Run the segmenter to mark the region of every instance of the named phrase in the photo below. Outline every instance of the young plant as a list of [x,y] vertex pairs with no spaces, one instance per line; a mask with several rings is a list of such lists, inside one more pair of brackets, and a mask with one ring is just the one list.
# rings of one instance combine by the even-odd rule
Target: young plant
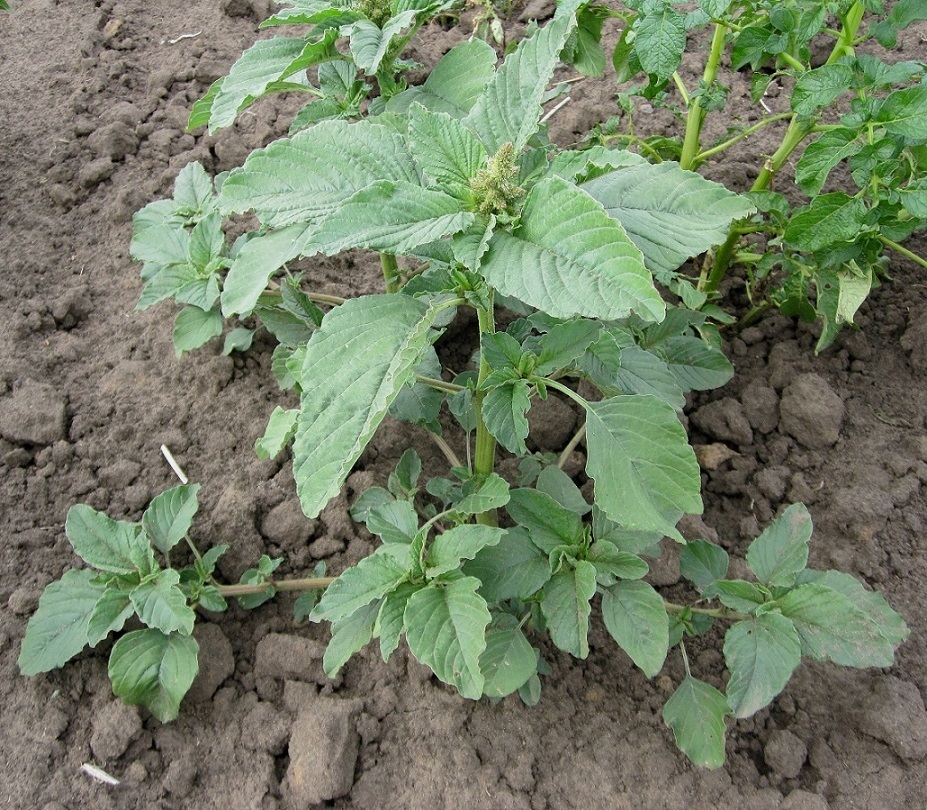
[[[666,304],[653,282],[725,237],[731,222],[753,214],[752,203],[671,162],[652,165],[629,151],[602,147],[560,152],[544,137],[540,104],[562,51],[576,43],[577,3],[561,5],[553,21],[519,46],[496,71],[494,51],[480,41],[462,43],[446,55],[423,85],[394,95],[375,118],[321,122],[258,151],[212,190],[200,181],[196,225],[177,199],[158,204],[150,228],[179,229],[190,241],[213,214],[255,213],[263,228],[236,251],[218,295],[224,315],[256,313],[268,299],[331,307],[277,365],[282,384],[299,392],[299,407],[275,410],[256,450],[265,458],[291,448],[298,497],[306,516],[316,517],[340,488],[388,412],[429,429],[452,466],[449,476],[420,483],[421,461],[406,451],[385,488],[373,487],[357,499],[351,513],[382,541],[373,553],[331,580],[274,580],[274,561],[265,558],[239,585],[219,585],[205,565],[185,575],[157,568],[144,550],[160,536],[146,525],[119,529],[125,561],[102,576],[73,571],[51,586],[27,632],[20,664],[27,674],[50,669],[123,625],[95,618],[102,599],[127,599],[143,623],[186,650],[184,675],[170,697],[177,700],[191,671],[190,606],[238,594],[261,600],[277,590],[326,587],[315,606],[301,600],[299,612],[333,627],[322,665],[331,676],[374,637],[386,661],[404,638],[412,654],[465,698],[520,696],[528,705],[538,702],[546,666],[538,639],[546,634],[555,647],[581,659],[587,657],[589,622],[596,606],[609,633],[649,678],[659,673],[670,649],[678,645],[687,674],[663,710],[680,748],[697,764],[717,768],[724,760],[725,717],[749,717],[780,693],[802,656],[853,666],[888,666],[908,629],[884,600],[847,575],[806,570],[811,520],[801,504],[788,508],[751,546],[746,560],[757,581],[727,579],[727,553],[707,542],[686,543],[676,526],[683,514],[702,512],[699,468],[679,418],[687,390],[722,386],[733,372],[705,315]],[[304,292],[289,280],[269,294],[268,281],[288,259],[360,248],[404,258],[399,291],[344,300]],[[546,397],[565,397],[583,415],[584,424],[558,457],[528,453],[528,411]],[[690,674],[684,638],[704,631],[716,620],[731,621],[723,648],[730,675],[725,694]],[[681,570],[700,592],[693,606],[666,602],[644,578],[664,536],[684,544]],[[460,307],[476,312],[476,367],[449,380],[434,347]],[[131,599],[137,588],[163,581],[155,590],[185,618],[158,624]],[[440,416],[444,401],[465,434],[466,463],[448,445]],[[584,491],[562,470],[584,439],[591,490]],[[500,448],[522,458],[520,479],[510,483],[496,472]],[[69,530],[76,552],[99,569],[99,556]],[[497,327],[498,304],[522,313],[502,331]],[[143,228],[135,240],[147,246],[163,243]],[[130,634],[116,643],[124,651],[143,637]],[[153,267],[148,286],[173,266]],[[178,520],[172,538],[185,535],[189,522]],[[162,657],[150,672],[161,673],[173,666]],[[96,532],[103,547],[111,547],[109,529]]]
[[[622,95],[629,131],[618,134],[612,126],[598,137],[605,142],[621,141],[634,146],[649,159],[677,158],[683,167],[695,169],[768,125],[785,126],[779,147],[770,155],[757,156],[759,173],[748,194],[760,213],[732,225],[726,239],[704,259],[698,290],[713,296],[733,263],[744,266],[753,308],[745,323],[775,304],[786,314],[823,322],[818,351],[830,345],[887,270],[886,247],[927,268],[927,262],[900,244],[927,222],[927,65],[917,61],[887,63],[875,55],[856,53],[859,44],[874,39],[885,48],[894,47],[898,32],[927,16],[923,2],[908,0],[894,3],[889,13],[862,32],[865,12],[883,13],[882,0],[699,0],[697,11],[682,11],[678,2],[625,2],[626,10],[615,12],[626,24],[613,58],[621,82],[646,73],[647,84]],[[760,121],[731,130],[721,142],[703,148],[700,135],[707,115],[724,110],[728,89],[720,82],[719,69],[726,59],[734,70],[749,70]],[[656,103],[668,104],[670,83],[681,100],[685,131],[680,139],[646,138],[634,129],[632,96],[639,94]],[[677,72],[690,31],[710,24],[714,31],[699,87],[687,87]],[[785,195],[772,191],[773,182],[796,154],[795,184],[811,201],[794,207]],[[772,82],[782,83],[789,95],[790,111],[772,114],[762,100]],[[833,169],[845,164],[857,191],[821,193]],[[827,40],[833,41],[826,62],[817,65],[812,57]]]

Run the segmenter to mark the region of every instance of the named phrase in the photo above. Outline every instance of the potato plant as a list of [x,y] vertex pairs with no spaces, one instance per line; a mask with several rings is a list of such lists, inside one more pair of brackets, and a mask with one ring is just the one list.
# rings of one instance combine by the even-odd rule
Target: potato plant
[[[115,693],[171,720],[197,672],[196,609],[222,611],[231,597],[252,608],[281,591],[306,590],[296,604],[297,616],[332,625],[323,667],[332,676],[374,638],[385,661],[404,639],[413,656],[466,698],[518,696],[530,705],[540,699],[546,643],[583,660],[593,613],[646,676],[654,677],[677,647],[686,673],[662,713],[680,748],[694,763],[711,768],[723,764],[726,717],[745,718],[771,703],[804,657],[858,667],[889,665],[908,628],[882,598],[845,573],[807,569],[811,522],[804,505],[789,506],[749,547],[750,580],[729,579],[727,552],[705,540],[685,541],[676,525],[683,515],[702,512],[699,468],[679,418],[687,391],[722,386],[733,374],[705,314],[667,304],[652,280],[724,240],[732,223],[754,214],[755,204],[670,161],[655,165],[622,148],[556,149],[539,121],[546,88],[565,49],[577,49],[577,3],[562,4],[552,21],[520,44],[497,69],[495,52],[480,40],[461,43],[439,62],[423,85],[398,91],[358,122],[338,117],[312,124],[252,154],[242,167],[213,182],[199,166],[179,175],[173,199],[150,204],[135,218],[132,254],[144,263],[141,307],[172,297],[184,304],[173,335],[179,353],[195,348],[223,331],[223,317],[257,318],[280,342],[273,365],[282,387],[299,395],[298,407],[275,409],[255,450],[264,458],[290,451],[298,498],[306,516],[316,517],[341,487],[387,414],[422,426],[449,460],[449,474],[422,482],[420,457],[408,449],[384,486],[367,490],[353,505],[351,515],[382,541],[371,555],[332,578],[319,566],[309,579],[282,580],[273,576],[280,561],[265,557],[235,585],[217,582],[214,569],[223,546],[201,553],[187,537],[197,506],[197,485],[177,487],[158,496],[137,524],[113,520],[85,506],[72,507],[65,527],[73,548],[86,564],[48,586],[24,640],[19,666],[26,675],[49,671],[122,629],[132,615],[143,625],[115,641],[108,666]],[[381,253],[386,292],[346,299],[312,292],[310,279],[289,275],[287,261],[361,248]],[[585,415],[584,425],[558,456],[528,453],[528,410],[546,396],[567,398]],[[719,621],[727,624],[723,649],[729,675],[725,693],[692,674],[684,644]],[[692,604],[669,603],[644,579],[666,536],[682,544],[681,569],[694,588]],[[442,368],[436,344],[461,308],[476,312],[474,369],[453,375]],[[580,442],[585,442],[592,503],[563,468]],[[259,218],[261,228],[227,245],[221,219],[246,212]],[[521,458],[519,478],[508,482],[497,470],[503,452]],[[454,419],[467,453],[460,459],[443,434]],[[171,553],[184,540],[190,547],[192,566],[174,569]],[[225,338],[234,348],[251,339],[237,328]],[[500,327],[503,306],[516,314]]]

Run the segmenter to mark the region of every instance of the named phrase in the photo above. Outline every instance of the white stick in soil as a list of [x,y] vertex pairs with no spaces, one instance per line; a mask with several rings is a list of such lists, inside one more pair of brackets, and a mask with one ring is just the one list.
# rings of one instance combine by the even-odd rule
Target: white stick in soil
[[81,771],[85,773],[94,779],[110,786],[116,786],[120,785],[120,781],[114,777],[97,767],[88,763],[81,764]]
[[188,483],[189,479],[177,462],[166,445],[161,445],[160,449],[164,457],[183,485]]

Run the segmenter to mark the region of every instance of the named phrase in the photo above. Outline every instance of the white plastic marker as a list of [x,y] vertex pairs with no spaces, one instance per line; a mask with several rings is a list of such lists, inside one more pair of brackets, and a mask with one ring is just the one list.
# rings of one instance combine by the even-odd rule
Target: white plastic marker
[[94,779],[102,783],[112,786],[116,786],[120,785],[120,781],[96,766],[87,763],[81,764],[81,770]]
[[182,484],[187,484],[189,480],[169,450],[165,445],[161,445],[160,450],[168,463],[174,472],[180,480]]

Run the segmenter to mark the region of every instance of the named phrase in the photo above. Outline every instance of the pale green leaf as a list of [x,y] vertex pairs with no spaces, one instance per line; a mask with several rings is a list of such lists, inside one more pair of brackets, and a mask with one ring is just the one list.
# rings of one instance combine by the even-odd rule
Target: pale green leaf
[[587,472],[595,481],[596,502],[610,519],[627,528],[648,531],[658,531],[681,540],[674,523],[685,513],[698,514],[702,512],[700,471],[693,451],[673,408],[651,396],[620,396],[593,403],[587,403],[587,441],[588,453]]
[[568,366],[576,359],[586,352],[590,345],[597,340],[602,326],[595,321],[583,320],[573,320],[555,325],[539,339],[540,354],[535,372],[538,376],[547,376],[560,369]]
[[629,166],[645,164],[646,160],[638,154],[622,149],[600,146],[595,146],[579,151],[565,151],[557,153],[551,162],[549,172],[571,182],[582,183],[596,176]]
[[385,596],[374,627],[374,635],[379,636],[381,656],[387,662],[399,644],[404,628],[404,615],[406,606],[410,597],[425,586],[418,584],[404,583]]
[[66,534],[76,554],[89,564],[99,570],[119,574],[129,574],[138,570],[133,549],[141,543],[147,544],[147,540],[139,537],[139,529],[137,524],[114,520],[84,504],[78,504],[71,507],[67,514],[65,528]]
[[[654,354],[635,345],[620,349],[620,364],[614,373],[614,384],[602,388],[604,394],[613,393],[652,395],[681,412],[685,404],[685,395],[676,375],[671,371],[667,363]],[[600,380],[593,378],[597,385]]]
[[660,80],[668,79],[679,66],[686,43],[686,19],[684,15],[667,4],[660,6],[658,10],[641,17],[636,27],[635,51],[640,61],[641,67],[649,74]]
[[646,320],[661,320],[665,311],[664,303],[654,287],[641,255],[619,224],[609,217],[597,202],[571,184],[557,177],[548,177],[538,183],[527,196],[519,227],[513,232],[495,232],[483,260],[482,271],[488,282],[505,295],[510,295],[555,317],[569,318],[578,315],[594,318],[615,319],[626,317],[633,311]]
[[468,524],[455,527],[437,536],[428,549],[425,574],[430,579],[457,569],[463,560],[471,560],[485,547],[497,545],[505,534],[504,529],[476,524]]
[[416,15],[414,11],[405,11],[388,20],[382,28],[366,19],[356,21],[350,28],[350,48],[355,64],[370,75],[375,74],[379,69],[393,39],[414,22]]
[[749,717],[769,704],[772,699],[782,691],[800,661],[801,646],[798,634],[792,622],[781,614],[767,613],[754,618],[738,622],[728,629],[725,635],[724,654],[730,677],[727,687],[727,697],[733,716],[739,718]]
[[620,222],[628,236],[643,254],[645,265],[659,277],[675,270],[687,259],[701,254],[725,240],[731,223],[756,211],[749,201],[706,179],[671,162],[644,164],[626,167],[582,183],[581,188],[601,203],[608,215]]
[[412,543],[419,530],[418,522],[418,516],[413,505],[408,500],[394,500],[371,509],[364,520],[370,532],[379,536],[384,543]]
[[700,391],[711,390],[725,385],[733,376],[734,368],[723,352],[709,345],[705,340],[692,336],[681,335],[667,339],[659,345],[657,352],[663,358],[683,389]]
[[606,540],[598,540],[589,547],[586,559],[596,567],[597,581],[602,585],[613,585],[617,579],[630,580],[636,580],[645,576],[649,570],[648,564],[637,555],[629,552],[619,550],[614,544]]
[[702,595],[706,598],[717,598],[722,604],[731,609],[751,614],[767,600],[763,590],[755,583],[742,580],[735,580],[719,579],[704,587]]
[[461,577],[450,582],[435,584],[418,591],[409,598],[405,611],[404,620],[409,648],[418,661],[430,667],[437,677],[444,682],[455,686],[463,697],[477,699],[483,695],[484,677],[480,668],[480,657],[486,647],[486,628],[492,620],[486,603],[476,592],[481,583],[473,577]]
[[727,573],[729,562],[729,557],[726,551],[716,544],[702,540],[694,540],[687,543],[682,549],[680,557],[680,573],[698,589],[702,591],[718,580],[723,579]]
[[486,647],[480,658],[480,667],[485,679],[484,694],[491,698],[502,698],[520,689],[537,671],[537,656],[534,649],[518,626],[518,621],[514,617],[504,614],[495,621],[486,634]]
[[695,765],[712,769],[722,766],[725,758],[725,717],[731,711],[723,694],[709,684],[687,676],[664,706],[662,715],[665,723],[673,730],[677,745]]
[[388,544],[377,548],[375,552],[344,572],[327,588],[310,617],[314,621],[324,620],[335,623],[345,619],[361,608],[383,597],[408,578],[411,563],[407,545]]
[[898,190],[899,197],[902,204],[909,213],[914,217],[923,219],[927,219],[927,177],[913,182],[903,188]]
[[473,133],[456,119],[445,113],[433,112],[416,103],[410,108],[408,136],[410,151],[425,174],[446,191],[461,199],[467,199],[470,195],[470,181],[487,162],[486,151]]
[[530,431],[526,414],[530,406],[529,385],[525,380],[517,380],[511,383],[499,386],[491,390],[486,394],[482,404],[482,414],[485,425],[490,434],[504,447],[515,455],[522,455],[528,452],[524,441]]
[[590,601],[596,592],[596,569],[590,562],[578,561],[574,567],[565,567],[553,575],[542,591],[541,607],[551,639],[557,647],[580,659],[585,659],[589,654],[588,638],[589,618],[591,611]]
[[294,470],[300,502],[307,516],[314,517],[337,492],[403,386],[407,383],[429,340],[430,329],[439,309],[408,297],[392,295],[373,295],[351,300],[329,312],[307,345],[303,369],[297,380],[304,390],[294,444]]
[[587,503],[580,490],[569,476],[557,466],[552,465],[544,468],[540,473],[536,482],[536,488],[551,497],[559,504],[570,511],[582,516],[589,512],[592,507]]
[[259,459],[272,459],[282,452],[285,447],[290,444],[295,434],[299,410],[295,409],[286,410],[277,405],[271,414],[265,432],[255,443],[255,452]]
[[[187,261],[171,263],[158,270],[145,281],[142,292],[135,307],[136,311],[143,311],[151,306],[168,298],[179,294],[190,285],[196,283],[199,279],[195,268]],[[151,236],[167,236],[169,229],[150,229],[144,233]]]
[[466,494],[462,500],[455,506],[455,510],[471,514],[477,514],[505,506],[509,502],[510,496],[508,483],[500,476],[492,472],[479,486],[476,491]]
[[883,47],[892,48],[896,46],[898,33],[906,28],[914,22],[927,19],[927,9],[924,5],[922,0],[898,0],[892,4],[891,10],[886,18],[872,25],[871,31]]
[[465,562],[463,570],[466,575],[476,577],[481,583],[479,591],[487,601],[493,603],[513,599],[526,599],[541,589],[549,579],[551,574],[548,556],[532,542],[526,529],[518,527],[509,529],[498,545],[483,548],[472,561]]
[[105,593],[105,586],[93,581],[96,573],[87,569],[67,571],[60,579],[48,584],[40,598],[37,611],[29,620],[18,660],[19,669],[23,675],[30,676],[60,667],[84,649],[89,643],[89,627],[96,605]]
[[145,706],[160,722],[169,722],[178,716],[180,704],[199,671],[197,658],[199,646],[192,637],[174,633],[168,636],[157,630],[149,628],[128,633],[115,643],[109,659],[109,675],[114,693],[127,703]]
[[187,484],[164,491],[154,498],[142,516],[142,526],[149,539],[158,550],[165,554],[187,535],[198,508],[197,496],[200,488],[199,484]]
[[811,518],[805,506],[799,503],[790,506],[751,543],[746,555],[746,561],[761,583],[772,586],[791,586],[795,581],[797,574],[806,567],[809,553],[808,545],[813,529]]
[[211,339],[221,334],[223,326],[223,320],[220,311],[216,308],[205,311],[196,306],[186,306],[178,314],[176,318],[173,332],[173,341],[176,355],[179,359],[187,352],[201,347]]
[[424,428],[438,435],[442,435],[443,429],[439,420],[440,410],[445,398],[445,393],[417,380],[419,375],[433,379],[440,379],[442,375],[442,366],[433,347],[427,346],[420,362],[415,368],[412,382],[403,387],[391,405],[389,413],[395,419],[409,422]]
[[612,637],[649,679],[654,677],[662,667],[668,651],[669,621],[662,598],[649,584],[639,581],[622,581],[603,589],[602,613],[605,626]]
[[177,632],[183,635],[191,635],[195,620],[195,613],[187,604],[185,596],[178,586],[180,581],[179,572],[173,569],[166,569],[161,571],[152,579],[143,582],[131,591],[129,595],[137,614],[143,623],[166,634]]
[[371,640],[376,622],[383,600],[379,599],[357,609],[350,615],[332,624],[332,635],[323,656],[323,670],[328,677],[334,678],[348,660]]

